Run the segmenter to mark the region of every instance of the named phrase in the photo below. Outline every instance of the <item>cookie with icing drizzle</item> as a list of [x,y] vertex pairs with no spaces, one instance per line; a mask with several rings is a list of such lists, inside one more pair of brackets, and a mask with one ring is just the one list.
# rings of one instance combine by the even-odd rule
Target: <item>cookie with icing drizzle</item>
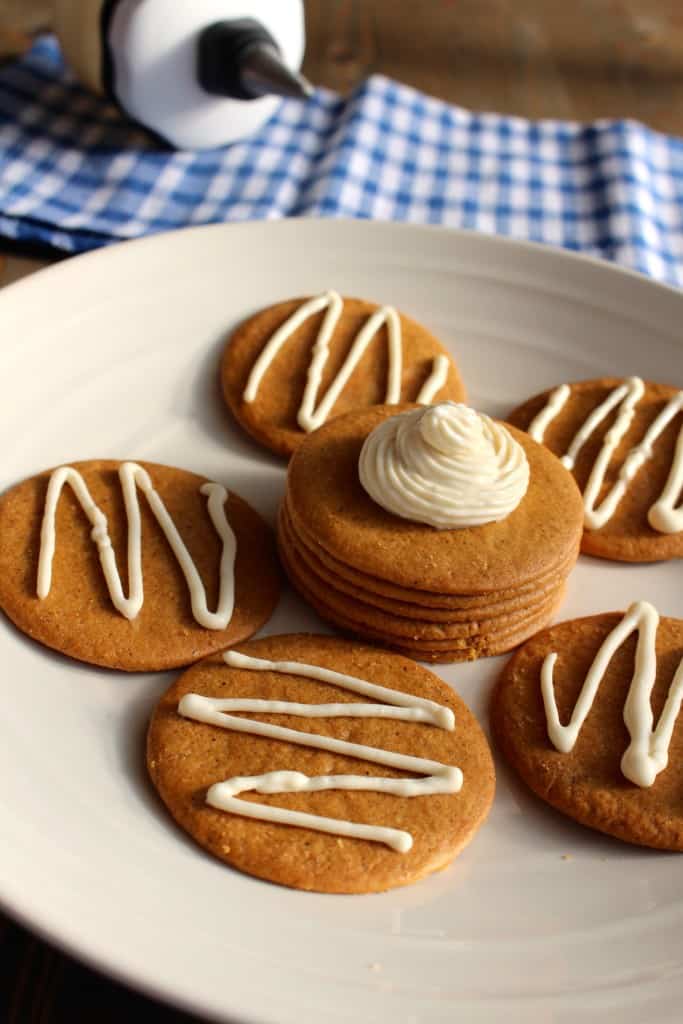
[[532,791],[556,809],[580,823],[630,843],[666,850],[683,850],[683,805],[680,798],[683,781],[683,720],[680,713],[683,694],[683,620],[663,617],[646,601],[632,603],[625,613],[608,613],[562,623],[535,635],[509,660],[494,690],[491,705],[492,734],[502,753]]
[[342,297],[332,290],[310,298],[299,298],[280,303],[260,311],[238,327],[227,342],[221,365],[221,381],[224,398],[235,418],[253,438],[276,453],[288,457],[309,433],[340,413],[384,403],[393,404],[409,401],[425,404],[446,399],[464,401],[465,390],[456,365],[444,346],[424,327],[390,306],[380,306],[364,300]]
[[152,780],[177,823],[212,854],[241,871],[294,888],[333,893],[376,892],[408,884],[447,866],[477,832],[491,806],[495,782],[492,758],[482,730],[461,699],[434,674],[404,657],[331,637],[290,634],[251,641],[221,655],[213,655],[186,671],[159,701],[148,731],[147,762]]
[[584,530],[582,552],[599,557],[630,562],[650,562],[683,557],[683,390],[633,377],[597,379],[565,384],[533,397],[509,414],[509,421],[549,447],[573,474],[584,497]]
[[257,513],[242,499],[221,485],[180,469],[152,464],[108,461],[72,463],[41,474],[19,484],[0,497],[0,607],[22,632],[43,644],[81,661],[129,671],[158,670],[185,665],[254,633],[270,617],[279,596],[279,573],[270,531]]

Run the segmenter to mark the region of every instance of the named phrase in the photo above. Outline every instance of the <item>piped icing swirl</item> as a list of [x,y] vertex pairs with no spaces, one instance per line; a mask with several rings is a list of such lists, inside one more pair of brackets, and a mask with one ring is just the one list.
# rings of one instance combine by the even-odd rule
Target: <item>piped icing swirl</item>
[[361,484],[374,501],[393,514],[441,529],[460,529],[502,520],[516,508],[526,493],[529,480],[529,465],[523,448],[503,425],[464,405],[448,401],[387,418],[366,438],[359,459],[359,475]]

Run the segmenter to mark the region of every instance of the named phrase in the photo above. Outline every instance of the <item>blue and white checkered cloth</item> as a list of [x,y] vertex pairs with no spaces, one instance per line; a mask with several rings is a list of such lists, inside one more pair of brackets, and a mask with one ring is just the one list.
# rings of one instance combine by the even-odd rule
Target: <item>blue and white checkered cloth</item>
[[467,112],[379,76],[370,77],[346,100],[319,89],[307,104],[285,100],[268,123],[249,139],[216,150],[171,152],[121,120],[111,106],[81,89],[64,70],[55,40],[43,36],[23,59],[0,70],[0,236],[72,252],[191,224],[306,215],[387,219],[463,227],[557,245],[612,259],[672,284],[683,284],[683,140],[667,137],[632,121],[602,121],[584,125]]

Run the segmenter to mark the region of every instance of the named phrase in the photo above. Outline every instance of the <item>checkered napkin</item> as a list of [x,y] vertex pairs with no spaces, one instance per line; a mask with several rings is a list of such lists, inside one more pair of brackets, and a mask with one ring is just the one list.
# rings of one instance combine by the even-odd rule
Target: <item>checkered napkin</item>
[[600,121],[586,126],[554,121],[534,123],[518,118],[467,112],[379,76],[370,77],[346,100],[319,89],[307,104],[284,100],[266,126],[247,140],[209,151],[170,151],[120,119],[113,107],[80,89],[64,69],[55,40],[43,36],[23,59],[0,70],[0,235],[72,252],[191,224],[304,215],[385,219],[462,227],[558,245],[612,259],[672,284],[683,284],[683,140],[670,138],[631,121]]

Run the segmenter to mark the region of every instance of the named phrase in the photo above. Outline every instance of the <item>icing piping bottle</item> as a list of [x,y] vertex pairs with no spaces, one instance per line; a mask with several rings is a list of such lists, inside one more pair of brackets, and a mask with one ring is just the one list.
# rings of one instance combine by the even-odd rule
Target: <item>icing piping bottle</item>
[[127,115],[177,148],[204,148],[224,145],[254,132],[273,114],[281,96],[308,97],[312,87],[298,71],[304,54],[303,0],[123,0],[53,0],[53,22],[65,59],[82,83],[95,92],[110,96]]

